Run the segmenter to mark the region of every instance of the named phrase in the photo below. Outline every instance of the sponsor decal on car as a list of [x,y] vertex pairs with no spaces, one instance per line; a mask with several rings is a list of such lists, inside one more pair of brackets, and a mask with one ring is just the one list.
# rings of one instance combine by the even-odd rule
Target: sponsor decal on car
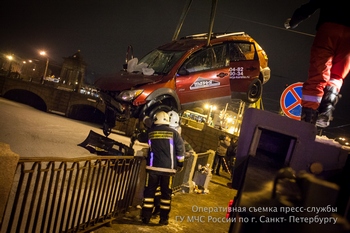
[[211,87],[215,86],[219,86],[220,84],[220,82],[216,81],[203,78],[199,77],[200,78],[197,78],[195,82],[190,86],[190,90],[198,89],[203,88]]

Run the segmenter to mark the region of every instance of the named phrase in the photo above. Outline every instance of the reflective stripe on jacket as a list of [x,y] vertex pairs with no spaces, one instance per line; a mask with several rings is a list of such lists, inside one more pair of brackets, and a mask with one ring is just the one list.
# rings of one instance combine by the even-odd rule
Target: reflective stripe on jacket
[[147,159],[146,169],[151,170],[158,171],[162,172],[175,173],[177,168],[183,160],[185,152],[183,140],[178,132],[174,129],[166,125],[154,125],[148,132],[149,155]]

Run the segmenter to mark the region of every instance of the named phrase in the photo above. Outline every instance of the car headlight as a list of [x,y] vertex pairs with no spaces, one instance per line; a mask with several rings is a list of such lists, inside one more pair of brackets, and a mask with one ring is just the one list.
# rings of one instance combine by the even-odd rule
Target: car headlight
[[118,97],[124,101],[131,101],[138,97],[143,91],[143,89],[136,89],[134,90],[130,90],[121,92]]

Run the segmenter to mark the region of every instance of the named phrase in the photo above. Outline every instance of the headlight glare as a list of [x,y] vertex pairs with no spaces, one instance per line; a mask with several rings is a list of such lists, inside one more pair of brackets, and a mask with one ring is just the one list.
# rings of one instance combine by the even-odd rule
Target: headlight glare
[[131,101],[138,97],[143,91],[142,89],[136,89],[134,90],[130,90],[121,92],[119,96],[119,98],[123,100],[124,101]]

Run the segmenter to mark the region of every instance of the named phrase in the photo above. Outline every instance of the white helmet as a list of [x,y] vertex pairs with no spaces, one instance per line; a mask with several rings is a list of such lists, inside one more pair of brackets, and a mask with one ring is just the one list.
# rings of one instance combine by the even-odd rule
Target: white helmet
[[179,125],[179,117],[178,113],[172,110],[173,111],[169,111],[168,113],[170,120],[169,126],[174,127],[178,127]]
[[158,112],[154,115],[154,124],[159,125],[164,124],[169,125],[169,116],[166,112],[162,111]]

